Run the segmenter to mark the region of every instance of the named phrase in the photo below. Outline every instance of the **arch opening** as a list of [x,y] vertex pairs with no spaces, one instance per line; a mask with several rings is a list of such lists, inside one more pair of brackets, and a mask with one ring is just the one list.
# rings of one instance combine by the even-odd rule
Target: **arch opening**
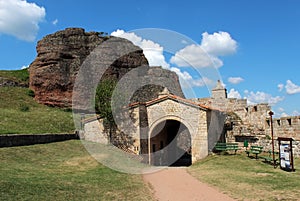
[[151,156],[151,164],[157,166],[189,166],[192,164],[191,149],[191,136],[189,131],[187,127],[182,123],[176,120],[165,120],[158,124],[153,130],[150,136],[150,147],[149,145]]

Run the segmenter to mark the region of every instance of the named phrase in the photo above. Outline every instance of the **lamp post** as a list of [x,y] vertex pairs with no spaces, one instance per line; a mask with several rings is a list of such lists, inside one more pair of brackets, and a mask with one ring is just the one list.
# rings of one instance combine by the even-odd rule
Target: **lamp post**
[[270,125],[271,131],[272,145],[272,151],[273,163],[275,169],[276,167],[275,161],[274,146],[274,139],[273,128],[273,124],[272,115],[275,114],[271,111],[269,112],[270,118]]

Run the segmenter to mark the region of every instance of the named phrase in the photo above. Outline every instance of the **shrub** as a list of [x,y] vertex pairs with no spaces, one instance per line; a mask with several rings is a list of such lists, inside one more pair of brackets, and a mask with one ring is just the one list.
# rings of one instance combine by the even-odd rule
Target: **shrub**
[[35,97],[35,94],[33,90],[29,89],[27,92],[27,95],[31,97]]
[[20,111],[24,112],[28,112],[30,108],[28,108],[30,107],[25,104],[20,104],[20,108],[19,106]]

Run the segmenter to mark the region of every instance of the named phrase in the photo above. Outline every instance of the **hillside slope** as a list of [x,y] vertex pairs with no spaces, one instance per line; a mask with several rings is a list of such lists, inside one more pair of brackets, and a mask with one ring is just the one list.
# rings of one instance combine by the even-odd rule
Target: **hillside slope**
[[31,91],[27,88],[15,87],[0,87],[0,134],[30,134],[53,133],[66,133],[64,132],[73,133],[74,131],[74,125],[72,116],[72,112],[56,108],[47,107],[47,106],[36,103],[31,95]]

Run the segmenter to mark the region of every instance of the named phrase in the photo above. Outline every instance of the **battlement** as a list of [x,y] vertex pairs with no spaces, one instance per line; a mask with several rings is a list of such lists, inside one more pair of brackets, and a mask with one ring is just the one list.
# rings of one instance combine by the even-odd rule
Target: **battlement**
[[[300,129],[300,116],[287,116],[289,117],[273,118],[273,124],[274,136],[275,138],[280,137],[290,137],[295,139],[296,140],[300,140],[300,135],[299,137]],[[270,124],[271,126],[270,118],[266,118],[265,122],[266,126],[266,134],[270,133]]]

